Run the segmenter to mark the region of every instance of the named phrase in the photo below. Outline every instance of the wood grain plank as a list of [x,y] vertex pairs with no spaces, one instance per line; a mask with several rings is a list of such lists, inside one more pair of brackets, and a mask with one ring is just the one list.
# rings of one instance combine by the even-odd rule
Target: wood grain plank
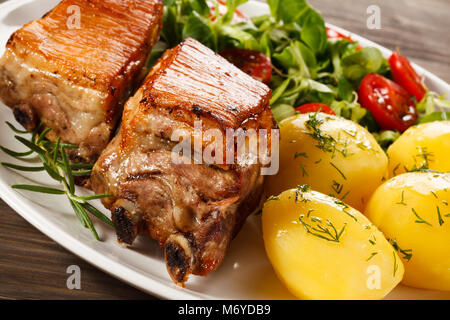
[[[147,299],[152,297],[129,286],[98,270],[63,248],[33,227],[2,201],[0,199],[0,299]],[[322,12],[327,21],[361,35],[391,49],[400,48],[402,53],[448,82],[450,82],[450,22],[446,15],[450,10],[450,1],[446,0],[339,0],[310,0],[311,4]],[[70,265],[79,265],[82,272],[82,290],[70,290],[66,288],[66,268]],[[370,30],[366,27],[367,7],[373,4],[379,5],[381,9],[382,28],[378,30]]]
[[[150,299],[150,296],[127,285],[99,270],[69,252],[41,233],[16,213],[2,201],[0,202],[0,299]],[[81,290],[69,290],[66,285],[67,277],[66,268],[71,265],[78,265],[81,270]]]

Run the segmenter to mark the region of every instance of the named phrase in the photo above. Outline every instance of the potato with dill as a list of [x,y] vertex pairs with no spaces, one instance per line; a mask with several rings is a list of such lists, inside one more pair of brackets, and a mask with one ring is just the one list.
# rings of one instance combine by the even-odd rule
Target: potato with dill
[[349,207],[339,200],[311,190],[309,186],[301,186],[296,189],[291,189],[271,198],[265,203],[262,214],[263,235],[266,251],[276,273],[280,279],[295,296],[304,299],[380,299],[387,295],[401,280],[404,272],[403,264],[397,253],[376,227],[363,215],[358,211]]
[[306,184],[311,185],[312,189],[340,199],[359,210],[363,210],[372,193],[387,177],[388,160],[386,154],[367,130],[354,122],[342,118],[321,113],[298,114],[280,122],[280,169],[277,175],[267,177],[265,188],[266,196],[276,195],[287,189]]
[[433,172],[411,172],[394,177],[378,188],[369,202],[366,212],[367,217],[388,237],[398,251],[404,263],[405,269],[405,276],[403,282],[407,285],[420,288],[450,291],[450,174]]
[[450,121],[436,121],[411,127],[402,134],[388,149],[387,153],[389,157],[389,172],[392,177],[402,173],[410,171],[415,171],[423,169],[428,169],[447,172],[450,171]]

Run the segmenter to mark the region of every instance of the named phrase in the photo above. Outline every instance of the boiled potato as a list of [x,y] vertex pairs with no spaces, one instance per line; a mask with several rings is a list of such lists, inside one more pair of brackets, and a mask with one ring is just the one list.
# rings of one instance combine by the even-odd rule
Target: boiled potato
[[421,288],[441,290],[450,290],[450,179],[450,173],[415,172],[403,174],[393,178],[378,188],[371,199],[365,212],[367,216],[391,241],[395,241],[404,262],[405,272],[404,283],[410,286]]
[[438,121],[411,127],[402,134],[388,149],[387,153],[389,157],[389,171],[391,176],[395,176],[404,172],[419,169],[429,169],[446,172],[450,171],[450,121]]
[[280,124],[280,169],[277,175],[267,177],[265,190],[266,196],[276,195],[285,190],[305,184],[311,185],[314,190],[339,198],[358,210],[363,210],[371,195],[379,185],[381,185],[387,176],[388,160],[385,153],[367,130],[354,122],[341,118],[320,113],[312,113],[297,115],[283,120]]
[[366,217],[356,210],[347,206],[342,201],[311,190],[304,186],[286,191],[277,197],[272,197],[264,204],[262,216],[263,234],[266,251],[276,273],[280,279],[294,295],[300,298],[313,299],[381,299],[386,295],[401,281],[404,271],[403,264],[395,251],[382,234]]

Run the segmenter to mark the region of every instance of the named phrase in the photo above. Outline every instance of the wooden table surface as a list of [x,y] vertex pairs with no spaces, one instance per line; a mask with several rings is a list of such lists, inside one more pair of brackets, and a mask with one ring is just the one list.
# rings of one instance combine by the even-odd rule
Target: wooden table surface
[[[63,248],[33,227],[0,199],[0,298],[7,299],[151,299],[152,297],[131,287],[100,271]],[[450,0],[310,0],[310,3],[323,13],[326,21],[366,37],[391,49],[399,47],[403,53],[422,66],[450,83],[450,19],[446,16],[450,11]],[[66,286],[67,277],[66,268],[71,265],[78,265],[82,272],[82,290],[69,290]],[[381,30],[370,30],[366,27],[367,7],[374,4],[381,8]]]

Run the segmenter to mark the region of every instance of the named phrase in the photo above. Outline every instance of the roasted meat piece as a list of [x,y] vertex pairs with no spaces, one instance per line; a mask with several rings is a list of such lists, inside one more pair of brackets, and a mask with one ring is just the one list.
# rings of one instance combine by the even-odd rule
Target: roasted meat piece
[[14,33],[7,42],[6,50],[0,61],[0,99],[8,106],[12,108],[16,119],[27,129],[33,129],[41,121],[52,130],[47,137],[52,140],[60,136],[64,142],[80,145],[70,156],[74,160],[94,163],[107,144],[122,112],[123,104],[144,77],[146,73],[146,66],[152,47],[158,39],[162,21],[163,0],[64,0],[41,19],[29,23]]
[[[206,134],[210,129],[225,135],[227,131],[238,130],[242,133],[264,129],[270,132],[275,125],[269,106],[271,91],[267,86],[253,79],[195,40],[188,39],[176,47],[166,52],[153,68],[136,94],[126,103],[120,129],[117,135],[104,151],[95,165],[91,177],[92,189],[98,193],[109,193],[115,196],[103,200],[104,205],[111,210],[119,241],[131,245],[140,231],[148,234],[164,247],[167,268],[174,282],[182,286],[190,274],[207,275],[221,264],[232,239],[240,229],[247,216],[259,206],[263,180],[261,173],[262,162],[257,161],[236,161],[239,145],[233,140],[207,139]],[[223,157],[217,157],[215,162],[204,160],[199,163],[185,154],[179,154],[174,136],[180,130],[186,133],[189,150],[198,155],[208,148],[216,156],[220,150],[226,158],[226,151],[236,151],[231,162],[219,161]],[[193,146],[200,132],[203,136],[198,147]]]

